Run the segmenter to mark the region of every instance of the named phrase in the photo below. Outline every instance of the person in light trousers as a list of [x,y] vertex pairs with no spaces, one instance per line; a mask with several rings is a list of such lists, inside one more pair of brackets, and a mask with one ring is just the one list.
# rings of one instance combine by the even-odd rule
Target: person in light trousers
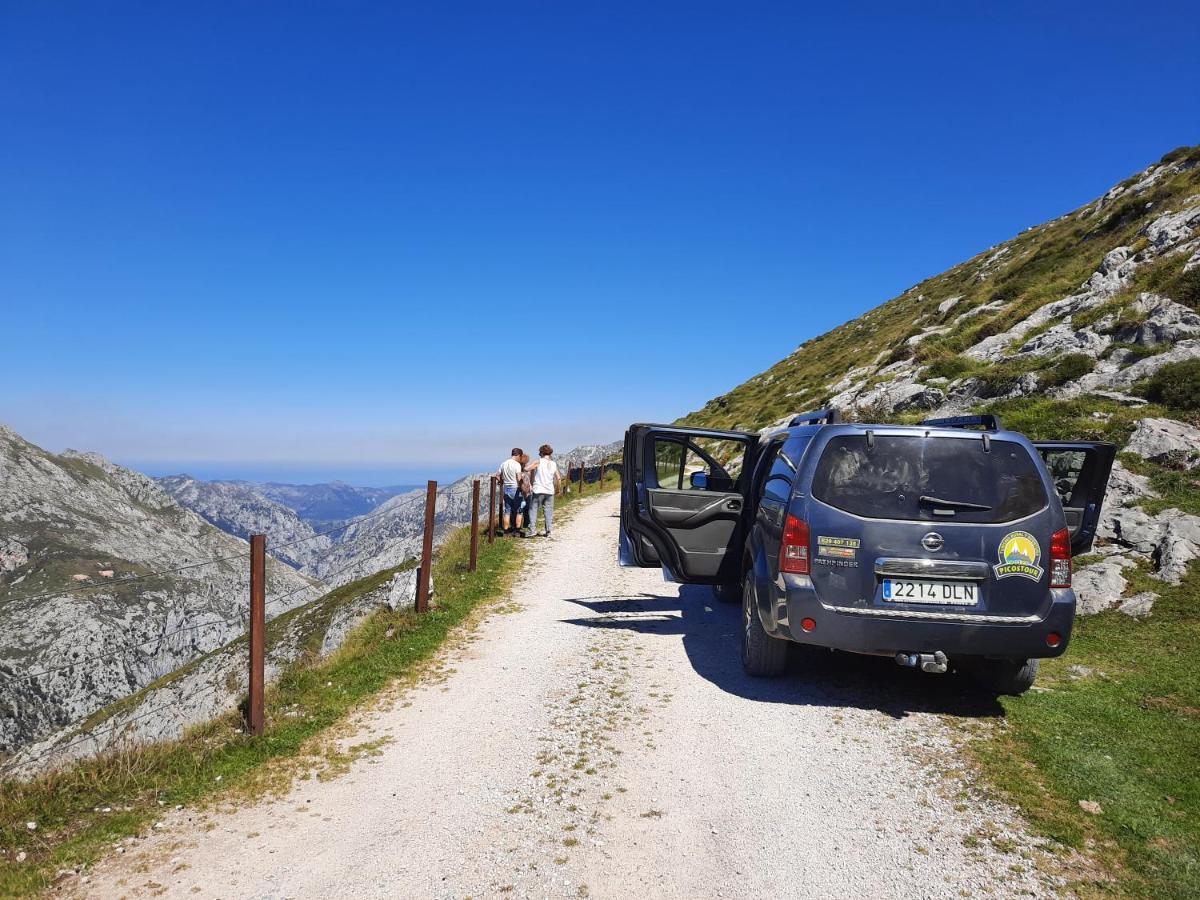
[[531,533],[536,532],[538,511],[542,510],[545,523],[544,532],[537,532],[538,536],[551,537],[554,505],[554,499],[560,490],[561,482],[557,464],[552,457],[553,449],[549,444],[543,444],[539,449],[539,459],[527,465],[527,471],[532,471],[532,492],[528,499],[527,526]]

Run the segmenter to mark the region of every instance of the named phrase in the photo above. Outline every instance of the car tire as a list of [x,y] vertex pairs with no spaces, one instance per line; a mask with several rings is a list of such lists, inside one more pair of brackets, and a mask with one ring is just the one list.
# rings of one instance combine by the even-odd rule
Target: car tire
[[787,665],[789,641],[770,636],[763,627],[758,613],[754,596],[753,572],[746,574],[742,587],[742,619],[741,656],[744,672],[752,677],[774,677],[783,673]]
[[974,661],[969,670],[971,677],[982,687],[992,693],[1004,695],[1019,696],[1031,688],[1036,679],[1041,660],[1035,659],[981,659]]
[[735,583],[713,585],[713,594],[717,602],[728,604],[734,604],[740,602],[742,598],[742,589],[740,584]]

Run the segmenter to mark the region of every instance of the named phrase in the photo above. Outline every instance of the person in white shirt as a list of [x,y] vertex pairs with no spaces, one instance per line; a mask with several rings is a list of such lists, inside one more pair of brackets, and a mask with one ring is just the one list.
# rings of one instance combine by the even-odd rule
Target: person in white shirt
[[554,499],[559,491],[561,483],[557,463],[552,459],[553,449],[549,444],[543,444],[539,450],[539,460],[528,465],[527,469],[533,472],[532,489],[528,504],[528,527],[530,531],[536,531],[538,509],[543,510],[545,522],[545,531],[540,533],[547,537],[551,537]]
[[506,534],[514,533],[514,523],[517,531],[521,530],[522,520],[520,509],[522,500],[519,485],[522,469],[519,459],[523,452],[520,448],[514,447],[510,458],[504,461],[497,472],[501,482],[503,496],[502,507],[502,532]]

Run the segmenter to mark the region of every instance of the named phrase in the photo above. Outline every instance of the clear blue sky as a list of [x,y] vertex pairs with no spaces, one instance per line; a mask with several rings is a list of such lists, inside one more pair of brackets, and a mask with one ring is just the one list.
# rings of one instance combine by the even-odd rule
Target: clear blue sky
[[1082,204],[1180,144],[1200,142],[1200,27],[1194,4],[937,4],[898,12],[892,3],[833,11],[794,3],[56,3],[3,1],[0,20],[0,419],[48,448],[83,447],[153,470],[404,482],[492,463],[512,445],[614,440],[630,420],[673,419],[767,367],[800,343],[1019,230]]

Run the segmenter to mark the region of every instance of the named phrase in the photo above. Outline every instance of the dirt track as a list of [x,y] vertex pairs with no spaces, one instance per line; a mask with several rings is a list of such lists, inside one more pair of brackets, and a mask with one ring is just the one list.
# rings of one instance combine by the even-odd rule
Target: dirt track
[[621,570],[615,565],[616,497],[609,495],[582,504],[552,542],[542,542],[514,597],[522,611],[490,616],[472,641],[450,655],[446,679],[411,690],[404,699],[370,715],[350,744],[388,738],[379,755],[361,760],[339,779],[302,781],[284,798],[232,812],[167,818],[165,829],[97,867],[79,888],[90,896],[341,897],[591,896],[596,897],[933,897],[1030,895],[1053,891],[1037,864],[1043,856],[1009,810],[980,797],[954,770],[958,754],[938,714],[988,716],[997,712],[950,681],[900,670],[888,661],[835,658],[775,681],[754,681],[742,675],[736,649],[739,610],[715,603],[707,590],[664,584],[657,570]]

